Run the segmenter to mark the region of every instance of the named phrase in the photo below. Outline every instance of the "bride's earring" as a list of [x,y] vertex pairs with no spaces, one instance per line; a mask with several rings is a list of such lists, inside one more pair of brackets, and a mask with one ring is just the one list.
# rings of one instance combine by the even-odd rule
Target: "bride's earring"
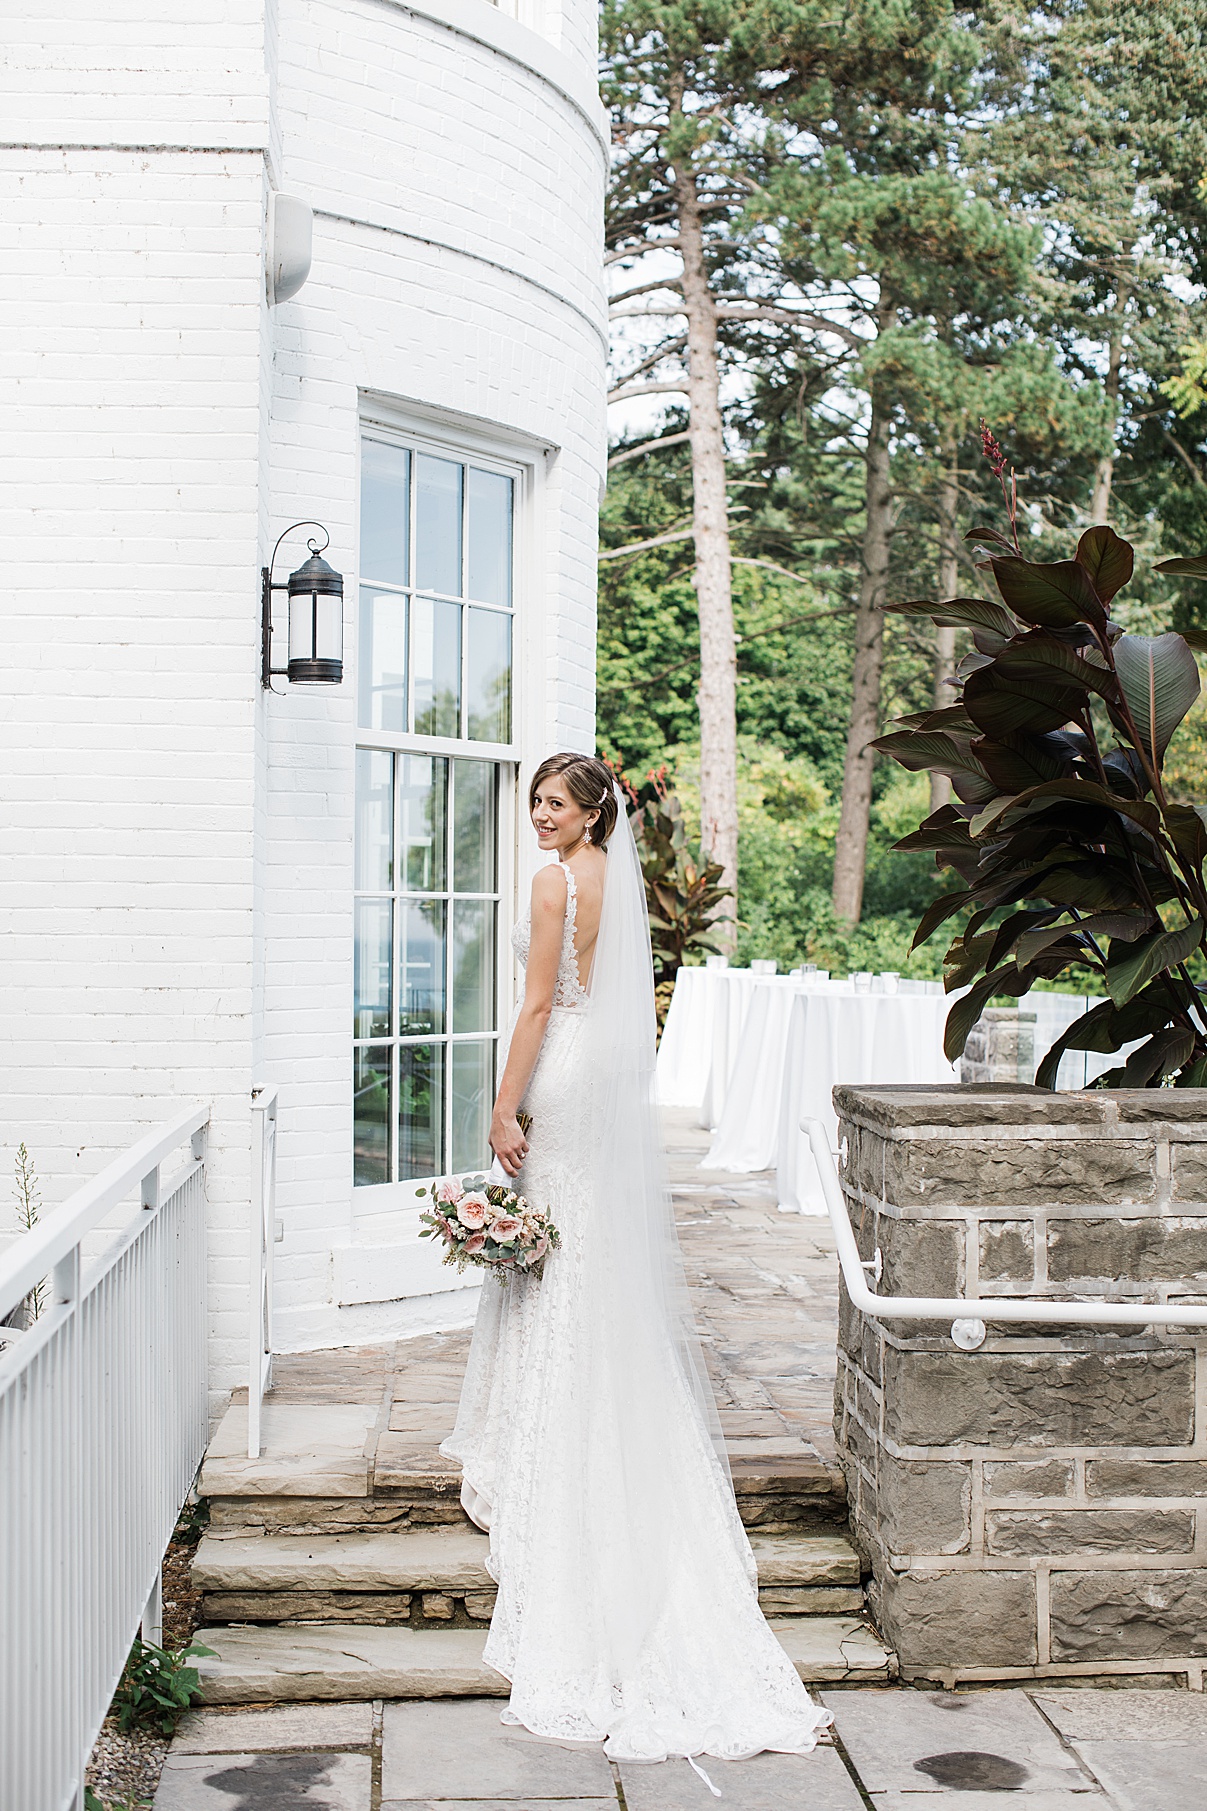
[[588,845],[592,841],[590,825],[585,829],[584,840]]

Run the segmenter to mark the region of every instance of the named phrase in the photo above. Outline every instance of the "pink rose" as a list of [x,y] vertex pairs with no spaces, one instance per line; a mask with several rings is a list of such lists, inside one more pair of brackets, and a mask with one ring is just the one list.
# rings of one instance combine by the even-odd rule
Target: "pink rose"
[[463,1227],[476,1232],[484,1226],[487,1216],[488,1203],[481,1194],[471,1193],[464,1196],[457,1205],[457,1217]]
[[516,1235],[521,1230],[521,1222],[517,1217],[509,1215],[502,1215],[494,1220],[491,1229],[492,1236],[497,1242],[506,1243],[513,1241]]
[[447,1178],[440,1182],[437,1189],[437,1200],[443,1204],[453,1205],[461,1198],[461,1187],[458,1178]]
[[452,1241],[455,1236],[453,1227],[448,1220],[442,1217],[438,1217],[438,1227],[441,1235],[447,1240]]
[[463,1248],[465,1254],[471,1256],[481,1251],[486,1241],[485,1234],[481,1232],[472,1234],[465,1242]]
[[543,1234],[538,1241],[534,1249],[533,1255],[534,1261],[540,1259],[547,1253],[549,1246],[548,1236]]

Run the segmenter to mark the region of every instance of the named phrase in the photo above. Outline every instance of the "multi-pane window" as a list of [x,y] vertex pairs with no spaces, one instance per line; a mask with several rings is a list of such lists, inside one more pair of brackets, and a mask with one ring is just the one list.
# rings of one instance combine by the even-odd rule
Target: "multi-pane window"
[[354,1069],[354,1181],[364,1187],[480,1166],[485,1161],[498,1039],[501,785],[510,768],[494,756],[510,743],[514,479],[505,472],[368,437],[362,442],[361,585],[355,854]]
[[497,744],[510,744],[514,479],[507,474],[383,441],[363,442],[361,510],[362,534],[359,652],[359,721],[362,728]]

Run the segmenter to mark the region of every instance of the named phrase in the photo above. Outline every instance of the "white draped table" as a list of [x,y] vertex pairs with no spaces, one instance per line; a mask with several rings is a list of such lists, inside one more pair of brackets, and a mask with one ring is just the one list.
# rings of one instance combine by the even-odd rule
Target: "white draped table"
[[829,1129],[832,1150],[837,1150],[837,1121],[832,1102],[833,1088],[840,1084],[925,1084],[958,1082],[959,1072],[943,1055],[943,1030],[951,1002],[940,990],[924,993],[860,993],[844,989],[799,992],[791,1003],[778,1104],[778,1135],[775,1162],[780,1209],[820,1215],[827,1212],[810,1146],[799,1125],[803,1118],[821,1119]]

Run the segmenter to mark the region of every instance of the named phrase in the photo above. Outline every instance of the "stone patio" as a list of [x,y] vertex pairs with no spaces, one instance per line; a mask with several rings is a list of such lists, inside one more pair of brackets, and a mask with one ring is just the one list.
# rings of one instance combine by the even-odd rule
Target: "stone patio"
[[[997,1811],[1004,1802],[1014,1811],[1201,1811],[1207,1765],[1207,1700],[1196,1694],[1131,1690],[1001,1690],[951,1694],[862,1688],[820,1693],[835,1716],[836,1736],[807,1757],[763,1755],[742,1763],[702,1763],[731,1811]],[[545,1742],[500,1723],[497,1700],[461,1699],[428,1702],[327,1704],[193,1713],[183,1720],[161,1778],[154,1811],[541,1811],[700,1811],[714,1803],[704,1782],[681,1759],[648,1766],[609,1763],[598,1747]]]

